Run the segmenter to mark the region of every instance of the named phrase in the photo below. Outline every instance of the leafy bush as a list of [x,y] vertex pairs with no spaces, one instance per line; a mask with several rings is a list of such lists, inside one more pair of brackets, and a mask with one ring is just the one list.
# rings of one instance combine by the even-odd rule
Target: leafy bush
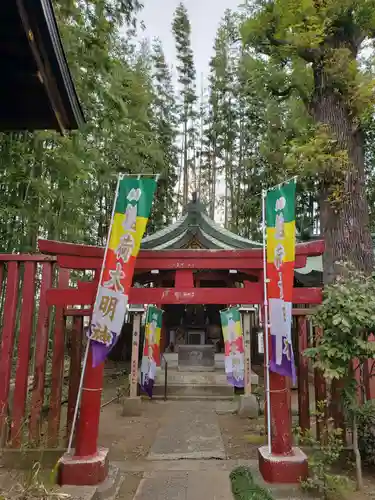
[[358,409],[357,417],[358,421],[358,444],[362,458],[366,465],[375,466],[375,400],[366,401],[363,406]]
[[323,499],[339,497],[345,492],[353,490],[352,481],[341,474],[336,474],[335,470],[340,463],[344,449],[342,429],[334,428],[332,419],[324,419],[327,401],[319,401],[317,407],[315,414],[317,421],[323,423],[322,436],[322,440],[318,441],[310,430],[304,432],[298,427],[294,429],[295,436],[298,443],[303,446],[308,446],[311,450],[308,458],[309,472],[309,476],[306,480],[301,482],[302,489],[308,492],[318,494]]
[[273,500],[273,498],[269,491],[261,487],[255,483],[251,472],[249,468],[242,466],[235,468],[231,473],[230,476],[232,491],[235,500]]
[[324,377],[329,381],[338,380],[342,385],[341,400],[346,411],[347,423],[352,427],[353,445],[357,485],[358,490],[363,490],[362,459],[358,439],[358,417],[359,409],[357,394],[359,387],[352,362],[355,358],[360,366],[369,359],[375,359],[375,342],[370,341],[369,334],[375,323],[375,272],[369,276],[359,271],[350,263],[336,263],[340,274],[333,283],[325,288],[323,302],[319,307],[313,317],[313,324],[322,330],[322,335],[318,335],[315,339],[315,346],[304,350],[304,356],[312,359],[314,368],[320,369]]

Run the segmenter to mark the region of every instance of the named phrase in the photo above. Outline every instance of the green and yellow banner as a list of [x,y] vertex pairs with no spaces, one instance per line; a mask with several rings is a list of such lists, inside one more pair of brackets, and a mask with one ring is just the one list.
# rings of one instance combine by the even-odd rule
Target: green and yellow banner
[[291,335],[292,317],[292,300],[294,277],[295,251],[295,209],[296,179],[289,182],[275,187],[267,192],[266,199],[267,252],[267,292],[269,308],[271,347],[270,369],[275,372],[295,379],[295,369]]
[[144,344],[141,368],[141,388],[152,398],[153,387],[156,375],[156,368],[160,363],[160,343],[162,323],[162,318],[163,310],[157,308],[153,306],[149,306],[147,310],[146,319]]
[[225,347],[225,370],[228,383],[235,387],[244,388],[244,346],[240,311],[236,306],[220,311],[223,336]]
[[94,307],[90,331],[90,338],[92,342],[93,363],[95,367],[102,362],[116,342],[121,331],[128,302],[128,296],[133,278],[135,263],[151,210],[156,184],[156,178],[120,177],[115,202],[114,214],[112,219],[103,267],[96,301]]

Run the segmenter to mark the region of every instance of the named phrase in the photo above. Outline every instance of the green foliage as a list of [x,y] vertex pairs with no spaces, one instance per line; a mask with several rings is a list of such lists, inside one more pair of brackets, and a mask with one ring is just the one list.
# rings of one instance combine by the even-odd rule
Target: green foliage
[[326,420],[325,415],[327,410],[325,401],[321,401],[317,406],[315,417],[319,422],[324,422],[322,429],[322,438],[319,442],[310,430],[303,432],[297,427],[294,431],[297,441],[300,445],[309,447],[310,451],[308,455],[309,475],[307,479],[301,483],[302,488],[307,491],[318,494],[323,498],[329,498],[340,492],[353,489],[352,482],[344,476],[336,474],[334,468],[338,466],[342,458],[342,454],[344,449],[342,437],[343,433],[342,429],[334,428],[331,420]]
[[261,487],[255,483],[251,472],[249,468],[244,466],[239,466],[230,473],[230,477],[233,495],[235,500],[273,500],[273,498],[269,491]]
[[[0,243],[3,251],[35,251],[38,236],[69,241],[102,245],[106,241],[117,173],[161,173],[161,208],[157,198],[154,205],[157,223],[162,225],[170,216],[163,203],[167,199],[169,210],[173,210],[174,150],[173,119],[168,131],[163,130],[165,117],[155,95],[161,95],[161,88],[168,85],[168,77],[153,74],[153,62],[150,54],[135,45],[135,18],[139,5],[137,1],[127,0],[116,2],[105,0],[55,0],[55,10],[69,64],[87,122],[81,130],[62,137],[54,132],[0,134]],[[158,216],[161,211],[166,217]]]
[[361,451],[359,447],[358,422],[359,408],[357,395],[358,385],[353,368],[353,360],[357,360],[359,367],[368,360],[375,358],[375,352],[374,343],[369,341],[368,336],[375,323],[375,274],[367,275],[356,270],[352,265],[345,263],[337,264],[335,283],[324,288],[324,297],[323,302],[313,317],[314,324],[323,329],[323,334],[316,342],[316,346],[305,350],[304,355],[312,359],[315,367],[321,370],[324,376],[329,380],[338,379],[343,382],[342,399],[353,434],[353,447],[356,463],[357,484],[358,490],[363,488],[361,456]]
[[352,265],[343,263],[339,266],[340,274],[332,285],[325,287],[323,302],[318,308],[312,319],[314,324],[323,329],[324,333],[317,345],[306,350],[304,354],[313,359],[315,367],[321,370],[327,379],[347,379],[348,382],[354,379],[350,365],[352,360],[356,359],[361,363],[370,358],[375,358],[375,350],[374,343],[367,340],[370,329],[375,325],[375,275],[368,276],[355,270]]
[[362,405],[357,411],[358,431],[358,443],[360,452],[363,460],[366,465],[371,466],[375,466],[375,404],[374,400],[369,400]]
[[177,105],[174,93],[171,74],[166,62],[162,46],[160,40],[155,40],[151,56],[153,69],[153,102],[152,106],[153,116],[153,129],[156,136],[156,140],[162,151],[162,171],[155,197],[158,201],[154,207],[153,215],[147,227],[150,232],[170,223],[175,212],[176,203],[174,197],[173,188],[176,184],[178,167],[178,149],[176,145],[177,137]]
[[183,3],[180,3],[175,12],[172,26],[172,30],[175,40],[178,64],[177,67],[181,98],[179,103],[178,114],[178,123],[182,133],[181,142],[181,148],[182,158],[179,176],[179,181],[178,192],[180,192],[181,183],[183,180],[182,190],[183,194],[182,199],[182,204],[187,205],[189,194],[189,184],[193,184],[193,190],[197,191],[198,181],[196,174],[195,142],[197,138],[196,129],[196,103],[197,99],[196,92],[196,72],[194,62],[193,52],[191,46],[191,27],[187,10]]
[[[309,98],[309,94],[303,93],[299,85],[305,80],[311,64],[314,72],[319,71],[315,64],[319,59],[320,69],[325,72],[325,87],[346,96],[346,102],[356,114],[371,103],[371,94],[367,91],[371,86],[371,80],[361,73],[356,62],[356,56],[361,45],[365,38],[372,38],[375,26],[374,5],[373,0],[362,2],[355,0],[347,0],[343,2],[336,0],[325,2],[310,0],[302,2],[287,0],[268,1],[258,0],[255,4],[252,14],[243,25],[242,34],[245,42],[269,56],[272,62],[280,68],[285,68],[284,75],[286,81],[305,98]],[[301,80],[301,63],[306,67]],[[364,12],[370,16],[365,19]],[[287,60],[290,64],[286,65]]]
[[[365,188],[365,144],[363,129],[369,122],[369,117],[373,112],[374,71],[370,65],[365,66],[359,58],[364,41],[374,38],[375,28],[374,1],[344,0],[332,0],[324,1],[308,0],[301,2],[294,0],[257,0],[246,10],[246,18],[242,24],[241,33],[245,48],[253,62],[254,76],[270,99],[285,103],[287,110],[295,100],[303,105],[299,130],[292,126],[279,114],[280,122],[286,131],[278,151],[282,153],[278,163],[284,172],[299,174],[302,181],[306,181],[305,189],[311,190],[321,210],[321,226],[328,245],[324,266],[324,282],[328,284],[336,277],[331,271],[333,263],[337,260],[351,260],[357,269],[371,272],[374,262],[370,249],[371,243],[368,220],[368,212]],[[360,230],[351,233],[351,245],[346,244],[347,235],[341,228],[349,218]],[[348,214],[350,206],[357,207]],[[359,189],[351,189],[354,183]]]

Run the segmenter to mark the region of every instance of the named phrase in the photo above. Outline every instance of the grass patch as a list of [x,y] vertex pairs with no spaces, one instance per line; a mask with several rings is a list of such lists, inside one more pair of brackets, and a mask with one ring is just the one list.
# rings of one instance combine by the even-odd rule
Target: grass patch
[[243,466],[239,466],[233,470],[230,474],[231,487],[234,499],[235,500],[274,500],[272,496],[269,491],[255,483],[251,472],[249,468]]
[[257,434],[247,434],[249,435],[245,435],[245,440],[251,444],[257,445],[261,445],[265,443],[266,441],[266,436]]
[[5,482],[0,487],[0,500],[71,500],[71,496],[60,491],[53,482],[53,474],[50,472],[42,469],[40,463],[36,462],[28,473],[20,472],[17,475],[9,474],[9,478],[5,477],[2,477],[2,483]]

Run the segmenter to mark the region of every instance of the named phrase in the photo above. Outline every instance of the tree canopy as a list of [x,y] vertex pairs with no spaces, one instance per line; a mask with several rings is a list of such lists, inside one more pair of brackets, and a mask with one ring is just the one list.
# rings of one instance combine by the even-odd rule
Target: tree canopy
[[329,283],[334,279],[338,271],[335,265],[337,261],[351,261],[358,269],[370,272],[373,266],[373,251],[370,231],[368,203],[365,194],[365,145],[364,126],[367,115],[372,111],[373,75],[361,67],[358,57],[363,42],[374,35],[374,1],[339,0],[294,2],[289,0],[259,1],[254,3],[242,28],[242,34],[245,45],[253,50],[260,65],[263,80],[271,95],[281,99],[295,97],[302,102],[312,121],[308,129],[291,143],[286,159],[289,167],[300,173],[302,177],[316,175],[317,200],[319,204],[321,229],[327,245],[324,261],[325,280]]
[[375,19],[374,1],[334,0],[318,1],[256,0],[234,11],[227,10],[217,31],[207,77],[198,90],[188,11],[182,2],[178,7],[171,23],[177,54],[177,66],[173,74],[160,40],[139,42],[141,5],[135,0],[55,0],[54,5],[73,78],[87,119],[86,127],[64,137],[48,132],[1,134],[0,139],[0,190],[0,239],[4,251],[34,251],[39,236],[103,245],[107,234],[117,173],[161,173],[159,185],[148,230],[152,231],[172,221],[179,213],[193,191],[197,191],[212,217],[221,220],[227,228],[251,239],[260,239],[261,189],[298,174],[297,217],[298,238],[304,240],[320,233],[325,238],[327,247],[324,263],[325,282],[330,283],[337,275],[336,261],[351,261],[357,269],[369,272],[374,264],[371,231],[375,226],[373,82],[374,78],[372,45]]

